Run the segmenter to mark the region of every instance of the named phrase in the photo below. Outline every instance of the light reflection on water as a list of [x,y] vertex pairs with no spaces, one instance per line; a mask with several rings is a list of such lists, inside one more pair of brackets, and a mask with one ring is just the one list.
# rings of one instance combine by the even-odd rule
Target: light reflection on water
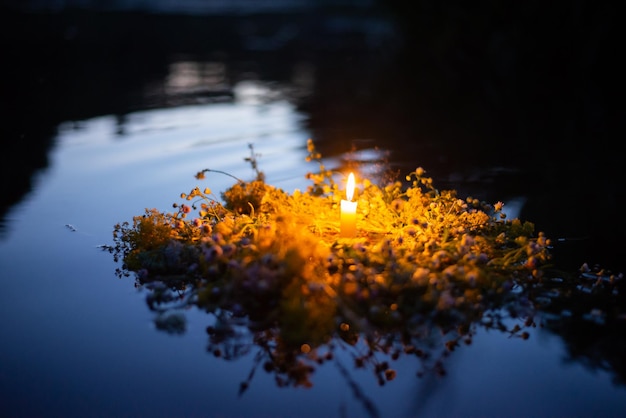
[[[204,167],[227,172],[245,180],[255,176],[245,157],[249,156],[248,144],[253,144],[268,182],[289,191],[307,186],[303,175],[313,168],[304,163],[308,133],[300,125],[302,118],[288,102],[278,101],[255,105],[237,101],[131,113],[122,122],[113,115],[60,125],[49,168],[39,176],[34,192],[8,214],[8,233],[0,245],[0,266],[4,283],[0,299],[1,331],[4,340],[0,370],[0,392],[11,416],[194,416],[225,417],[254,416],[353,417],[364,416],[364,409],[333,365],[320,367],[312,377],[313,389],[279,389],[263,370],[257,372],[248,391],[238,399],[239,384],[246,379],[252,367],[252,354],[234,363],[214,358],[206,352],[208,316],[194,310],[188,311],[189,328],[184,336],[172,336],[155,330],[142,292],[134,289],[132,278],[118,280],[114,275],[115,263],[98,245],[111,243],[113,225],[142,213],[145,207],[167,211],[180,194],[198,185],[210,188],[217,194],[233,183],[230,177],[211,172],[202,183],[192,176]],[[622,389],[612,386],[608,374],[587,372],[580,364],[562,364],[563,348],[557,337],[533,330],[530,340],[509,339],[503,334],[479,332],[472,346],[463,347],[451,355],[447,377],[418,379],[415,374],[420,365],[405,357],[392,366],[399,371],[397,379],[380,388],[370,372],[351,369],[352,376],[384,417],[415,416],[615,416],[626,407]],[[377,159],[380,153],[368,150],[358,155],[362,160]],[[338,359],[350,369],[352,358],[347,353]],[[341,162],[327,161],[332,168]]]

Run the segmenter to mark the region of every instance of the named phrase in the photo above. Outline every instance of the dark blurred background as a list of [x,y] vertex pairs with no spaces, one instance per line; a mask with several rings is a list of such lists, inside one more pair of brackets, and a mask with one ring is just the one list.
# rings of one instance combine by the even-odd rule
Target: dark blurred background
[[[555,250],[565,268],[576,267],[584,261],[624,270],[626,229],[621,217],[624,198],[624,158],[621,150],[626,114],[620,81],[625,73],[621,60],[623,32],[618,2],[586,0],[505,2],[483,1],[323,0],[229,1],[207,0],[104,1],[92,0],[4,0],[0,2],[0,142],[0,219],[31,190],[34,175],[46,166],[58,123],[105,115],[117,115],[123,130],[124,115],[132,111],[191,103],[233,100],[233,87],[241,80],[256,79],[287,96],[302,112],[313,139],[324,156],[339,156],[362,147],[388,150],[390,167],[404,174],[422,165],[439,185],[492,202],[523,197],[521,216],[558,241]],[[188,65],[177,70],[197,72],[200,83],[191,87],[171,84],[172,66]]]

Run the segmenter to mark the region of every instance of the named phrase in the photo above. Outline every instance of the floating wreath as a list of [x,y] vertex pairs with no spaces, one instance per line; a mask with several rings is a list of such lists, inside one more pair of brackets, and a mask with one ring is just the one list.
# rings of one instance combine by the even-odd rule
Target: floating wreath
[[[542,269],[550,258],[550,241],[541,233],[535,234],[533,223],[506,219],[501,202],[490,204],[471,198],[460,199],[455,191],[438,191],[422,167],[406,176],[406,182],[392,181],[380,186],[364,179],[358,183],[356,237],[343,238],[340,233],[340,202],[344,194],[309,139],[307,161],[317,161],[319,170],[306,176],[312,182],[306,190],[289,193],[266,183],[256,164],[256,154],[247,159],[258,174],[252,182],[238,180],[218,197],[208,188],[196,188],[183,195],[170,214],[153,209],[127,223],[115,225],[113,253],[123,264],[117,273],[121,276],[135,275],[137,285],[149,290],[148,304],[159,314],[156,325],[171,332],[184,332],[185,318],[171,312],[193,305],[214,315],[215,321],[206,329],[210,337],[209,350],[218,357],[235,358],[257,349],[257,364],[274,375],[279,386],[311,386],[310,375],[317,365],[335,359],[334,350],[339,346],[351,348],[356,367],[370,367],[382,385],[397,375],[390,362],[404,355],[420,357],[425,368],[444,373],[441,359],[461,343],[470,343],[477,326],[493,328],[527,339],[524,327],[534,325],[531,307],[523,296],[525,290],[542,280]],[[195,176],[200,180],[213,170],[204,169]],[[248,386],[252,372],[241,388],[242,392]],[[516,322],[504,321],[506,317],[520,318]]]

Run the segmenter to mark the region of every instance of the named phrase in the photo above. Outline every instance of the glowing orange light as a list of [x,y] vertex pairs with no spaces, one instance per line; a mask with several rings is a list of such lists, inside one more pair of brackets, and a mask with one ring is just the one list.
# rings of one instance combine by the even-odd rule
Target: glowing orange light
[[355,186],[355,178],[353,173],[350,173],[347,181],[346,194],[347,200],[341,200],[341,206],[340,229],[342,237],[354,237],[356,234],[356,216],[357,202],[352,202]]
[[355,182],[355,178],[353,173],[350,173],[348,179],[346,189],[346,196],[348,201],[352,201],[354,194]]

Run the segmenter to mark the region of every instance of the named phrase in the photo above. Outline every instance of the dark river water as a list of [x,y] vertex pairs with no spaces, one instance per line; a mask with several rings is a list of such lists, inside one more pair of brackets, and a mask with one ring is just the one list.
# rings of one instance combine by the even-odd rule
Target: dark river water
[[[189,308],[186,333],[177,335],[157,329],[143,289],[135,288],[133,279],[116,277],[117,263],[100,246],[111,245],[113,226],[151,208],[167,211],[180,194],[198,185],[193,174],[206,167],[246,179],[255,175],[246,159],[252,143],[268,182],[289,191],[306,187],[306,140],[312,138],[329,168],[353,167],[366,176],[377,177],[384,166],[402,175],[423,166],[438,186],[494,203],[503,200],[509,216],[528,220],[554,240],[554,264],[573,275],[584,262],[622,273],[626,267],[624,203],[624,157],[615,144],[624,136],[624,106],[617,103],[613,54],[617,32],[610,8],[579,2],[580,8],[548,9],[538,16],[532,9],[450,8],[425,2],[409,20],[398,1],[395,13],[365,9],[266,15],[178,16],[132,13],[18,13],[2,8],[1,136],[0,263],[0,415],[10,417],[360,417],[365,415],[388,417],[619,417],[626,411],[624,285],[568,328],[533,327],[527,341],[480,328],[472,344],[455,351],[446,362],[447,375],[416,377],[419,366],[411,357],[397,360],[398,378],[381,387],[369,371],[353,368],[350,352],[316,370],[312,388],[281,388],[259,369],[246,392],[238,397],[239,387],[254,367],[254,353],[229,361],[207,353],[209,315]],[[202,184],[218,191],[231,186],[232,178],[215,174]],[[617,319],[609,324],[600,320],[610,309]]]

